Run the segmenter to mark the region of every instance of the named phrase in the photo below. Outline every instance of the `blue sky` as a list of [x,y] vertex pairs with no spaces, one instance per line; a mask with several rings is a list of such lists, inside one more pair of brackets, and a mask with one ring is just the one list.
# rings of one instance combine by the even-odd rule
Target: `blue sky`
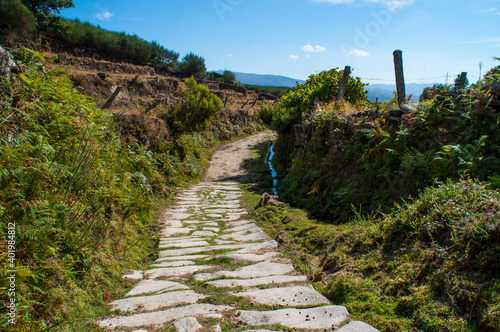
[[483,73],[500,62],[491,60],[493,56],[500,57],[500,0],[233,0],[112,0],[108,1],[74,0],[75,8],[64,10],[60,14],[67,18],[77,18],[100,26],[105,29],[135,34],[149,41],[155,40],[167,48],[184,55],[193,52],[204,57],[209,70],[226,69],[239,72],[282,75],[304,80],[315,72],[348,65],[354,68],[354,75],[372,83],[392,83],[394,75],[392,52],[397,49],[403,50],[406,83],[445,82],[445,76],[449,72],[451,82],[462,71],[468,72],[469,80],[476,81],[479,75],[479,62],[483,63]]

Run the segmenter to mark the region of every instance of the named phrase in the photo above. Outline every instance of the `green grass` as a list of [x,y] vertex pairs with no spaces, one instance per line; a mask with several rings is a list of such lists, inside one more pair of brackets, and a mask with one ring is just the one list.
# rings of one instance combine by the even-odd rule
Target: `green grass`
[[280,251],[293,260],[295,266],[312,280],[315,288],[330,299],[332,303],[346,306],[353,320],[362,320],[383,331],[498,331],[500,327],[500,281],[500,258],[498,213],[500,201],[500,192],[492,190],[485,184],[470,179],[456,182],[448,182],[426,189],[415,199],[393,209],[390,213],[376,217],[365,217],[354,211],[355,218],[343,224],[334,225],[311,218],[306,211],[286,205],[281,208],[270,206],[256,208],[261,192],[250,190],[250,185],[244,185],[245,192],[243,202],[261,227],[280,244]]
[[[250,133],[260,128],[258,124],[245,128],[230,127],[239,133],[218,130],[226,126],[224,119],[214,118],[208,131],[181,136],[179,141],[186,153],[182,162],[169,148],[171,141],[149,149],[129,138],[122,138],[115,118],[102,111],[91,100],[74,90],[70,78],[57,70],[46,70],[43,55],[23,49],[15,55],[26,71],[10,80],[2,78],[0,84],[0,240],[6,239],[8,223],[16,222],[16,298],[18,302],[17,325],[10,326],[2,319],[1,329],[7,331],[21,331],[50,329],[56,331],[95,331],[95,320],[110,312],[106,304],[123,296],[131,285],[121,277],[126,270],[140,270],[156,259],[156,247],[158,240],[156,219],[160,212],[172,202],[172,193],[189,182],[199,181],[208,164],[209,156],[217,147],[231,139]],[[0,288],[7,289],[7,257],[3,252],[0,256]],[[2,290],[0,300],[4,303],[10,300]],[[2,318],[6,318],[5,305],[0,311]]]

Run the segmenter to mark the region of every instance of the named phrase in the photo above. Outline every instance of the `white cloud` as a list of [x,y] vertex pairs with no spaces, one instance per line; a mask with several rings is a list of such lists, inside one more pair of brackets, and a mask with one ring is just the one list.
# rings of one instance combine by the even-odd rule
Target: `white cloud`
[[488,13],[493,12],[499,10],[496,8],[492,8],[488,9],[479,11],[479,13]]
[[302,50],[306,52],[315,52],[313,53],[323,52],[327,50],[325,47],[319,45],[313,46],[309,44],[302,47]]
[[289,55],[290,58],[294,60],[298,60],[299,58],[299,56],[295,55],[291,54],[293,55]]
[[227,54],[227,57],[233,57],[233,54]]
[[312,0],[313,2],[326,3],[338,4],[349,3],[353,3],[353,0]]
[[357,56],[363,56],[361,57],[368,56],[371,54],[369,53],[368,52],[363,50],[356,49],[351,51],[350,50],[349,54]]
[[341,4],[345,4],[357,2],[376,3],[378,3],[388,8],[389,10],[394,11],[409,5],[411,5],[417,1],[418,0],[311,0],[311,1],[320,3]]
[[500,37],[481,37],[483,38],[478,38],[474,40],[473,40],[458,42],[455,44],[478,44],[491,43],[495,43],[500,42]]
[[110,12],[106,9],[105,8],[102,12],[95,15],[93,16],[96,18],[103,21],[111,19],[115,14]]
[[308,54],[307,53],[306,58],[310,58],[312,56]]

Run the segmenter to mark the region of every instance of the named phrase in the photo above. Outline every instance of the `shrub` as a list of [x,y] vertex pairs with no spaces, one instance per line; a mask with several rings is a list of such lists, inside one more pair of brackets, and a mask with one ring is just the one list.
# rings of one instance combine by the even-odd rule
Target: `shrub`
[[[314,75],[310,75],[307,81],[303,84],[299,84],[288,93],[282,97],[282,102],[285,107],[292,107],[301,112],[307,112],[313,109],[316,97],[319,97],[319,102],[328,104],[333,101],[337,93],[343,75],[343,71],[339,71],[337,67],[328,71],[324,71]],[[364,103],[367,98],[367,92],[364,88],[367,84],[362,83],[359,78],[349,77],[347,88],[344,97],[345,101],[352,104]]]
[[208,88],[201,84],[196,83],[195,78],[187,78],[185,82],[187,89],[179,94],[180,103],[163,113],[162,118],[166,120],[171,130],[172,135],[176,141],[182,134],[205,130],[209,121],[216,113],[222,109],[222,103],[218,97],[210,92]]

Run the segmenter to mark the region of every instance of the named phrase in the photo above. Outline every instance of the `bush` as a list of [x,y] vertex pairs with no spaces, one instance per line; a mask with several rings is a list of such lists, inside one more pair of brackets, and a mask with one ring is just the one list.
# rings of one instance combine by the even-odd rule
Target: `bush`
[[[314,75],[310,75],[307,81],[303,84],[299,84],[288,93],[281,99],[284,106],[296,108],[300,112],[307,112],[313,109],[316,97],[319,97],[319,102],[327,104],[333,101],[337,93],[343,75],[343,71],[339,71],[337,67],[328,71],[324,71]],[[364,88],[367,84],[362,83],[359,78],[349,77],[347,88],[344,97],[345,101],[353,105],[366,102],[367,97],[367,92]]]
[[168,124],[171,130],[172,136],[177,140],[183,134],[204,130],[207,126],[210,120],[215,114],[222,109],[222,103],[218,97],[210,92],[208,88],[201,84],[196,83],[195,79],[191,77],[185,80],[187,89],[179,94],[180,103],[173,108],[163,113],[162,117]]

